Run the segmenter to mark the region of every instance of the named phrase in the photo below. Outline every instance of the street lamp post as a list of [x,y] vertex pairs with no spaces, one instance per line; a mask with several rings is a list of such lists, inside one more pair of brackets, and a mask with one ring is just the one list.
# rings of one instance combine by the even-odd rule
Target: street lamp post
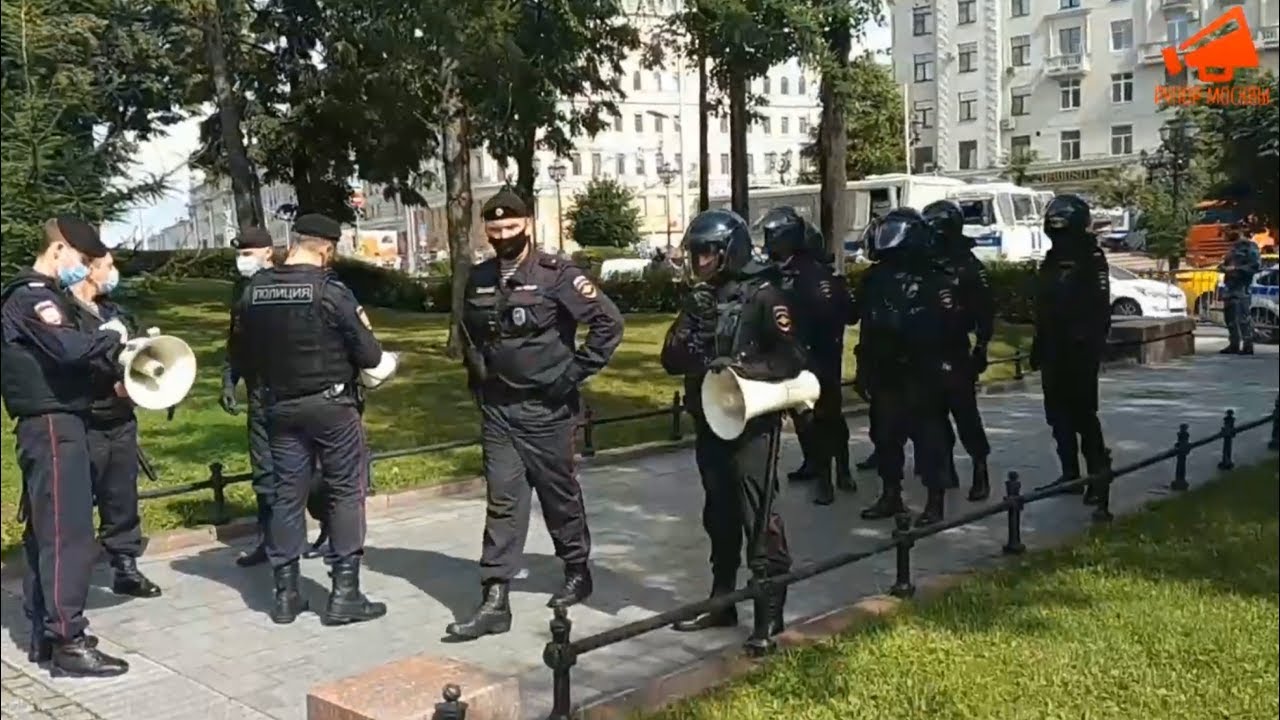
[[[1181,187],[1183,178],[1190,165],[1190,155],[1188,144],[1190,137],[1189,129],[1185,120],[1179,119],[1160,127],[1161,144],[1154,152],[1148,153],[1145,149],[1139,153],[1140,161],[1151,177],[1158,173],[1166,176],[1170,183],[1170,193],[1171,205],[1175,213],[1181,213]],[[1172,258],[1171,269],[1177,269],[1177,258]]]
[[548,169],[549,176],[555,185],[556,190],[557,212],[558,241],[559,251],[564,253],[564,235],[562,206],[561,185],[567,174],[567,169],[561,160],[557,158]]
[[531,234],[533,247],[538,248],[539,246],[538,232],[539,216],[538,185],[541,169],[541,162],[539,158],[535,156],[531,161],[532,178],[530,188],[530,198],[532,206],[531,210],[533,217],[533,221],[531,225]]
[[661,155],[659,155],[659,165],[657,172],[660,180],[664,186],[664,211],[666,230],[666,243],[667,251],[670,252],[672,245],[671,216],[670,209],[670,185],[677,176],[678,171],[662,159]]
[[[663,112],[652,110],[645,111],[650,115],[670,120],[676,125],[677,141],[679,148],[677,155],[679,167],[673,168],[680,181],[680,200],[681,204],[680,221],[682,227],[687,225],[688,220],[686,216],[688,205],[686,194],[689,183],[685,180],[686,166],[685,158],[688,157],[686,151],[682,117],[684,105],[683,95],[684,91],[683,80],[678,84],[680,101],[678,115],[674,117]],[[707,158],[699,158],[699,164],[704,163]]]

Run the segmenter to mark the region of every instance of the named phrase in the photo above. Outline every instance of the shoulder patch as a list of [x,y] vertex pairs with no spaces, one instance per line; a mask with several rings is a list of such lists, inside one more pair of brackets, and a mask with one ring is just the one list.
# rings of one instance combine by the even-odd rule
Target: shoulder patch
[[52,325],[61,325],[63,322],[63,316],[61,311],[56,302],[52,300],[44,300],[35,304],[34,309],[38,317],[47,324]]
[[821,297],[828,299],[832,297],[832,291],[831,282],[828,280],[821,280],[818,285],[818,290]]
[[792,328],[792,321],[789,310],[786,305],[775,305],[772,309],[772,314],[774,322],[778,329],[784,333],[790,333]]
[[371,322],[363,306],[357,306],[357,315],[366,328],[372,330]]
[[288,305],[307,304],[314,301],[314,286],[310,284],[273,284],[252,287],[251,292],[250,304],[255,306],[268,305]]
[[572,283],[575,290],[584,297],[589,300],[593,300],[598,296],[598,292],[594,284],[585,276],[579,275],[573,279]]

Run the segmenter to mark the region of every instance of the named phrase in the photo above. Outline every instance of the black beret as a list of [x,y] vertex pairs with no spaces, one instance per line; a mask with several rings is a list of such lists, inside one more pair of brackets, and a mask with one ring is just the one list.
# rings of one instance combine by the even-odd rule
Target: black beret
[[274,243],[273,239],[269,233],[264,229],[259,227],[251,227],[242,231],[237,238],[232,241],[231,246],[237,249],[255,249],[273,247]]
[[502,189],[484,204],[481,212],[482,220],[487,221],[512,218],[523,218],[530,217],[530,213],[526,204],[516,193],[508,189]]
[[338,242],[341,238],[341,227],[340,223],[324,215],[316,213],[310,213],[298,217],[293,224],[293,230],[295,234]]
[[109,250],[101,240],[98,231],[94,226],[79,218],[71,215],[60,215],[55,218],[55,222],[58,232],[69,245],[83,255],[91,259],[101,258],[108,254]]

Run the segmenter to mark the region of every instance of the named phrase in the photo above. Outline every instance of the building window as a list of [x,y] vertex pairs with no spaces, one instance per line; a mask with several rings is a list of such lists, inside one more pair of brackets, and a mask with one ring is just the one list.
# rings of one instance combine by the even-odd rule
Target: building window
[[634,130],[637,132],[644,132],[644,123],[642,114],[638,113],[634,115]]
[[603,165],[602,156],[599,152],[591,154],[591,169],[592,177],[598,177],[602,175],[603,171]]
[[653,71],[653,82],[654,90],[661,91],[663,85],[661,72],[657,71]]
[[1132,19],[1115,20],[1110,23],[1110,38],[1111,50],[1114,52],[1127,50],[1133,47],[1133,23]]
[[767,96],[771,94],[771,78],[768,76],[764,76],[762,79],[762,94]]
[[727,117],[723,116],[719,118],[719,128],[721,133],[727,134],[729,131],[729,121]]
[[1011,17],[1024,17],[1029,15],[1030,0],[1011,0]]
[[976,23],[976,0],[959,0],[957,7],[958,17],[957,24],[962,25]]
[[1010,158],[1025,157],[1029,155],[1031,151],[1031,135],[1021,135],[1019,136],[1014,136],[1010,138],[1010,151],[1009,149]]
[[1067,55],[1082,54],[1082,27],[1078,27],[1063,28],[1059,30],[1059,54]]
[[932,170],[935,164],[934,155],[934,148],[931,146],[918,146],[913,149],[913,172],[927,172]]
[[1111,154],[1117,156],[1133,154],[1133,127],[1129,124],[1117,125],[1111,127]]
[[1060,100],[1060,109],[1065,110],[1078,109],[1081,105],[1081,81],[1078,79],[1065,80],[1059,81]]
[[1074,9],[1079,8],[1081,4],[1081,0],[1059,0],[1059,8],[1064,10],[1069,9]]
[[664,117],[661,115],[654,115],[653,120],[653,128],[654,132],[658,133],[662,133],[664,129]]
[[959,141],[959,169],[964,170],[977,169],[978,165],[978,144],[976,140]]
[[632,82],[633,90],[638,91],[642,89],[642,82],[641,75],[640,71],[633,72]]
[[784,76],[780,78],[779,83],[779,93],[782,95],[788,95],[790,91],[790,83],[789,78]]
[[1030,93],[1026,91],[1016,91],[1011,94],[1010,112],[1012,116],[1024,116],[1029,114],[1029,107]]
[[617,132],[623,132],[623,117],[619,114],[614,116],[614,130]]
[[925,129],[934,127],[934,106],[933,101],[915,101],[913,104],[913,121],[919,129]]
[[1179,45],[1189,37],[1190,33],[1190,19],[1185,15],[1177,15],[1167,20],[1166,25],[1166,41],[1171,45]]
[[964,73],[976,72],[977,48],[977,43],[968,43],[960,46],[959,51],[959,72]]
[[1111,97],[1112,103],[1119,104],[1132,102],[1134,93],[1134,75],[1131,71],[1122,73],[1115,73],[1111,75]]
[[927,8],[914,8],[912,18],[912,32],[913,36],[924,36],[930,34],[930,29],[932,13],[931,9]]
[[801,134],[807,135],[809,132],[809,123],[808,118],[804,117],[800,117],[798,121],[798,129]]
[[767,116],[761,118],[761,125],[762,131],[766,134],[772,134],[771,118]]
[[1188,82],[1188,73],[1184,71],[1174,74],[1170,74],[1166,68],[1164,74],[1165,80],[1164,84],[1168,86],[1178,86],[1185,87]]
[[673,157],[672,168],[679,172],[682,167],[682,155],[679,153],[675,153]]
[[922,53],[913,55],[913,78],[915,82],[927,82],[933,80],[934,72],[934,57],[933,53]]
[[580,154],[575,152],[570,154],[571,166],[571,174],[574,176],[582,176],[582,159]]
[[1072,161],[1081,159],[1081,146],[1080,131],[1076,130],[1062,130],[1060,136],[1060,154],[1059,159],[1062,161]]
[[642,176],[646,175],[646,168],[644,155],[641,153],[637,153],[635,157],[635,174],[638,176]]
[[780,119],[780,134],[785,135],[789,135],[789,117],[783,115]]
[[976,94],[968,93],[960,95],[958,99],[958,118],[960,122],[972,121],[976,120],[976,103],[977,101]]
[[766,173],[771,174],[775,173],[777,170],[777,154],[774,152],[769,152],[764,154],[765,164],[765,169]]
[[1011,65],[1018,67],[1024,67],[1030,65],[1031,43],[1030,35],[1019,35],[1011,38]]
[[746,154],[747,164],[747,174],[751,176],[755,175],[754,154]]
[[800,96],[806,94],[807,90],[806,88],[807,86],[806,78],[802,75],[798,79],[798,87],[797,92]]
[[719,158],[720,170],[720,175],[731,175],[731,168],[730,155],[727,153],[721,153]]
[[620,177],[626,175],[626,156],[622,152],[615,155],[615,174]]

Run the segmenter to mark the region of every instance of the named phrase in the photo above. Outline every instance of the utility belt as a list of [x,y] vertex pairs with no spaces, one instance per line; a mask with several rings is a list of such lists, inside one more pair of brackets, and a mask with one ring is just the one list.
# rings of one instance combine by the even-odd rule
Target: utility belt
[[335,383],[324,389],[318,390],[279,392],[272,388],[265,386],[259,386],[258,390],[264,403],[268,405],[283,402],[314,398],[330,400],[350,399],[359,402],[359,389],[356,382]]
[[481,386],[479,394],[481,401],[487,405],[501,406],[517,404],[529,401],[547,401],[549,388],[545,387],[521,388],[513,387],[498,379],[491,378]]

